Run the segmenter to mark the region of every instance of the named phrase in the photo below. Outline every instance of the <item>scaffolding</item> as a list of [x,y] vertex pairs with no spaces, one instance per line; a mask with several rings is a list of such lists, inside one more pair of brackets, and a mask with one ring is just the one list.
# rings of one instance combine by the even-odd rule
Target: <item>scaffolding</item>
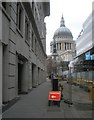
[[84,60],[82,61],[76,62],[74,66],[74,72],[72,73],[73,79],[72,84],[79,85],[79,87],[84,89],[85,91],[89,93],[90,98],[92,101],[93,106],[94,104],[94,60]]

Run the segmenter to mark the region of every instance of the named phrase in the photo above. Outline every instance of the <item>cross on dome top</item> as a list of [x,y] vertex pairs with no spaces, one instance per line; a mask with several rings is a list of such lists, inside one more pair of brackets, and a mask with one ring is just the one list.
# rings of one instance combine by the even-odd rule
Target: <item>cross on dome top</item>
[[60,27],[63,27],[61,26],[65,27],[65,21],[63,17],[63,13],[62,16],[60,23]]

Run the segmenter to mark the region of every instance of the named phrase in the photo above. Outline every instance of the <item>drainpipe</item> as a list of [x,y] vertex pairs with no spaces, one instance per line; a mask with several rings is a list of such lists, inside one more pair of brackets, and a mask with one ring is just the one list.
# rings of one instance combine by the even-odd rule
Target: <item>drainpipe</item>
[[[3,75],[2,70],[2,64],[3,66],[2,61],[3,63],[2,58],[3,57],[2,54],[3,53],[2,46],[2,10],[0,8],[0,120],[1,120],[2,116],[2,73]],[[1,2],[0,5],[1,7]]]
[[0,120],[2,116],[2,42],[0,40]]
[[54,57],[53,66],[53,71],[52,84],[52,90],[54,91],[58,91],[58,82],[57,69],[57,63],[56,59],[57,55],[56,44],[56,42],[54,38],[53,49],[53,59]]

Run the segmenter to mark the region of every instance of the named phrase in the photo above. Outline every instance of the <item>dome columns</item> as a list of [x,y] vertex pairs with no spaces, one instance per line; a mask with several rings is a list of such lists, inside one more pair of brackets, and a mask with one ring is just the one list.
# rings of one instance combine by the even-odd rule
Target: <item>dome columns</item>
[[56,43],[56,47],[57,51],[60,50],[62,50],[62,43]]
[[72,43],[67,43],[67,41],[64,45],[66,46],[64,47],[66,51],[67,50],[71,50],[72,48]]
[[[73,43],[69,42],[56,42],[56,50],[59,51],[63,51],[63,52],[67,50],[72,50],[73,46]],[[53,43],[50,44],[50,48],[51,52],[50,50],[51,54],[53,51]]]

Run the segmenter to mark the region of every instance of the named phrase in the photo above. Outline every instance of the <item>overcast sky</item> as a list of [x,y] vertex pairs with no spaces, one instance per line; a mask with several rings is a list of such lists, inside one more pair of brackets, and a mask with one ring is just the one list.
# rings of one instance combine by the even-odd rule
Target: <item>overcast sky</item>
[[90,14],[92,10],[92,1],[94,1],[94,0],[50,0],[50,16],[45,19],[47,29],[46,44],[46,52],[48,56],[50,53],[50,43],[53,39],[53,36],[56,29],[60,27],[60,21],[63,13],[64,20],[65,18],[65,23],[66,27],[70,29],[73,35],[73,38],[75,41],[78,36],[80,31],[81,31],[82,27],[82,26],[84,22]]

